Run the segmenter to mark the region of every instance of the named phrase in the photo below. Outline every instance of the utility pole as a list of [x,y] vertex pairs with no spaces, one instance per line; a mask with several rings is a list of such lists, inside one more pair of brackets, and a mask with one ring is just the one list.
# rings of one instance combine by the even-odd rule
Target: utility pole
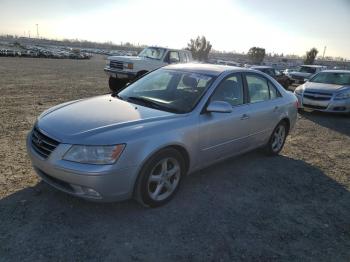
[[325,54],[327,47],[327,46],[324,47],[323,55],[323,59],[324,61]]
[[38,40],[39,38],[39,31],[38,26],[40,25],[36,24],[37,36]]
[[28,34],[29,38],[31,38],[30,34],[30,30],[29,29]]

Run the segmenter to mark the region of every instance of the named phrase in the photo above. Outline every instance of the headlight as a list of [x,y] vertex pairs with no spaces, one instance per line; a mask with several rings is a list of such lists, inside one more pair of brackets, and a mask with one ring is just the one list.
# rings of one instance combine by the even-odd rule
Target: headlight
[[125,144],[118,144],[120,145],[104,146],[97,146],[77,145],[73,145],[66,153],[63,157],[64,160],[88,164],[112,164],[116,162],[125,148]]
[[107,59],[106,62],[106,66],[110,66],[110,60]]
[[129,69],[133,69],[133,64],[131,63],[124,63],[123,66],[124,68]]
[[336,100],[338,100],[346,99],[350,98],[350,90],[345,90],[347,91],[344,91],[340,93],[338,93],[335,97]]
[[302,85],[301,87],[297,87],[294,91],[295,94],[302,95],[303,91],[304,93],[304,88]]

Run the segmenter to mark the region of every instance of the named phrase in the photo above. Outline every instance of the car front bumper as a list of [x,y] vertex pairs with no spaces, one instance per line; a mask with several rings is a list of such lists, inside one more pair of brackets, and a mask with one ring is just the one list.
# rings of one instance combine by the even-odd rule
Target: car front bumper
[[121,169],[117,167],[117,164],[111,165],[99,165],[83,164],[62,160],[62,156],[71,145],[61,144],[45,159],[36,153],[32,147],[31,136],[31,131],[27,138],[27,151],[32,163],[33,168],[42,180],[59,190],[72,195],[94,201],[108,202],[125,200],[133,197],[134,186],[138,172],[138,167],[136,166]]
[[112,68],[108,67],[105,67],[104,70],[107,75],[111,77],[122,79],[130,80],[134,79],[137,75],[137,73],[135,72],[127,72]]
[[303,95],[295,93],[298,99],[298,107],[301,108],[305,108],[324,112],[339,113],[350,113],[350,99],[338,100],[334,100],[333,96],[329,101],[319,101],[308,99],[303,97]]

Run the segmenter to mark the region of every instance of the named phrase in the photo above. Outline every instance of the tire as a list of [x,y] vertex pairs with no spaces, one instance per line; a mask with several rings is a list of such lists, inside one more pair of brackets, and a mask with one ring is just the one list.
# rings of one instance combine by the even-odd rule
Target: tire
[[171,148],[167,148],[153,155],[145,164],[141,170],[136,183],[135,193],[135,197],[138,202],[147,207],[158,207],[167,203],[174,197],[186,172],[185,163],[184,159],[179,151]]
[[126,84],[127,82],[123,80],[117,78],[111,77],[109,79],[109,87],[112,92],[117,92],[121,90]]
[[283,148],[289,130],[288,129],[287,123],[285,121],[281,121],[275,128],[272,133],[268,143],[266,146],[266,148],[267,154],[273,156],[278,155]]

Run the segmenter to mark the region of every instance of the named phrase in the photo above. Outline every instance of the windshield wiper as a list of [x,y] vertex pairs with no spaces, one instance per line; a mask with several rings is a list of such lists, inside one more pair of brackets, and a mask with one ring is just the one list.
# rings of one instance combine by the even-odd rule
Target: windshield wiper
[[114,97],[115,97],[121,100],[125,100],[123,97],[119,96],[120,95],[116,92],[114,92],[111,94],[113,98]]
[[144,105],[157,109],[174,113],[183,113],[182,110],[179,110],[175,108],[172,108],[165,106],[150,99],[148,99],[144,97],[139,97],[131,96],[126,98],[126,100],[130,102],[134,101],[136,102],[140,102]]
[[143,103],[144,104],[154,108],[163,108],[165,107],[156,102],[152,100],[142,97],[139,97],[131,96],[126,98],[129,102],[129,100]]

